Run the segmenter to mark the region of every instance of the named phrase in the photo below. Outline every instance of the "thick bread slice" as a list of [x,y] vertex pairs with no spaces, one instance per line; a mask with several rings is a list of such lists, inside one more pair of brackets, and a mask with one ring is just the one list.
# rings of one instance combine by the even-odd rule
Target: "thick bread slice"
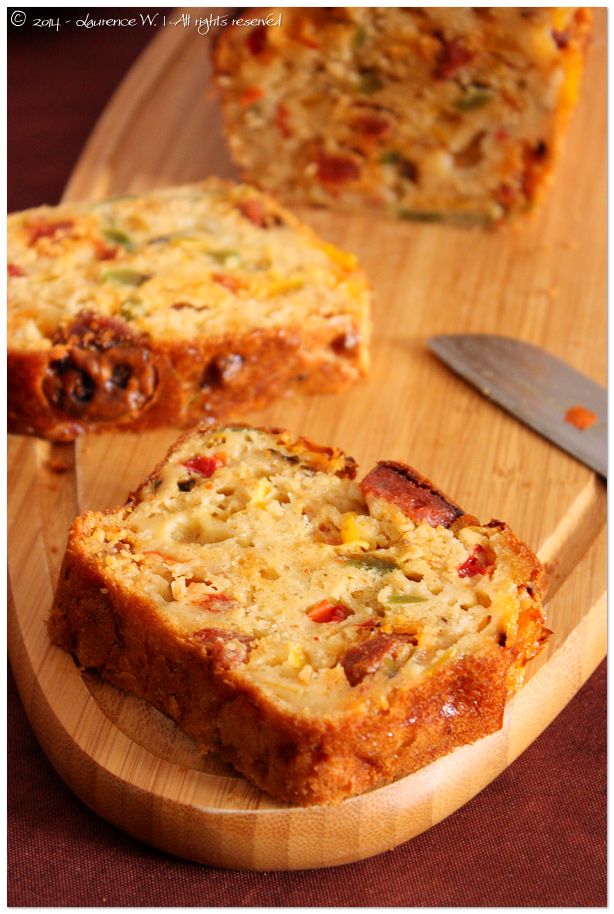
[[82,666],[149,701],[172,718],[206,750],[216,750],[250,780],[279,799],[302,805],[335,803],[411,772],[458,746],[500,728],[507,697],[520,685],[525,664],[538,652],[547,635],[541,605],[545,587],[543,570],[534,554],[499,520],[484,527],[403,463],[381,462],[357,485],[355,462],[341,452],[274,429],[229,426],[195,430],[183,436],[123,508],[103,513],[88,512],[74,521],[48,627],[53,641],[74,654]]
[[209,179],[201,183],[99,202],[39,208],[11,215],[8,222],[8,414],[10,431],[67,441],[86,431],[139,430],[169,425],[180,427],[262,406],[289,392],[322,393],[339,391],[367,372],[370,288],[354,257],[325,242],[264,194],[248,186]]
[[492,225],[529,210],[541,196],[558,158],[569,115],[576,102],[591,17],[585,8],[344,8],[260,8],[243,16],[243,24],[221,30],[213,56],[230,149],[245,178],[295,204],[309,204],[344,209],[367,208],[401,218],[432,222],[449,221],[467,225]]

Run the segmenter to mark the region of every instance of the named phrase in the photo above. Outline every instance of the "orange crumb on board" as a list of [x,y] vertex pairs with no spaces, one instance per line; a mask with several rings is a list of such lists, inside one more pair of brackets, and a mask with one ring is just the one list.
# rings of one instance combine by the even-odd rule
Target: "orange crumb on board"
[[565,415],[565,421],[579,429],[584,430],[589,428],[597,422],[597,415],[590,410],[580,405],[576,405],[568,409]]
[[48,460],[45,465],[50,472],[57,474],[63,474],[68,472],[71,468],[71,464],[60,457],[53,457]]

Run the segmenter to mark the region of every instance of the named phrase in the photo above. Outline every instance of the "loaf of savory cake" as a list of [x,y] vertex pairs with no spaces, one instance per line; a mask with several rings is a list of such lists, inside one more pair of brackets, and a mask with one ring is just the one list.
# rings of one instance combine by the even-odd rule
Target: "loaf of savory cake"
[[222,419],[290,392],[322,393],[339,391],[367,371],[370,288],[354,256],[326,243],[270,198],[251,187],[209,179],[201,183],[91,203],[43,207],[11,215],[8,221],[8,405],[9,431],[68,441],[85,432],[150,429],[166,425],[184,427],[208,418]]
[[499,520],[483,527],[408,465],[382,461],[357,484],[355,461],[333,447],[320,446],[281,430],[230,425],[211,428],[201,426],[184,435],[123,508],[79,516],[72,527],[49,623],[50,637],[90,672],[153,703],[206,750],[214,750],[253,783],[280,800],[300,805],[336,803],[416,770],[459,745],[469,743],[501,727],[506,700],[521,684],[524,668],[548,635],[541,606],[545,586],[543,569],[533,553]]
[[577,100],[585,46],[590,28],[590,11],[583,8],[432,8],[258,8],[257,16],[271,24],[229,26],[220,32],[214,51],[214,63],[230,150],[244,177],[292,203],[347,209],[367,208],[404,219],[448,221],[470,225],[496,224],[530,209],[541,196],[559,154],[568,117]]

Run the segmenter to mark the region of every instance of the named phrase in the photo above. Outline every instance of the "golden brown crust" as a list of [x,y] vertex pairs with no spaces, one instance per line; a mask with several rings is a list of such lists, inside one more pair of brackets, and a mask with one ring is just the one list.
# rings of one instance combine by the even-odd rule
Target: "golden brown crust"
[[[294,392],[307,394],[340,392],[365,373],[365,353],[360,343],[361,329],[354,328],[355,345],[340,353],[337,337],[325,341],[312,337],[297,327],[253,331],[242,336],[181,342],[159,342],[135,339],[129,347],[124,339],[102,350],[86,339],[57,342],[50,351],[8,351],[8,426],[11,433],[41,436],[55,441],[69,441],[86,432],[143,431],[166,426],[187,427],[207,418],[211,422],[264,406],[283,395]],[[135,392],[131,398],[121,375],[116,385],[108,366],[110,354],[117,365],[128,366],[131,360],[129,384],[135,379]],[[143,366],[150,371],[144,378]],[[70,385],[61,382],[70,377]]]
[[50,639],[77,657],[81,666],[146,700],[176,721],[204,750],[215,750],[258,786],[282,800],[299,805],[330,804],[384,784],[420,768],[457,747],[479,738],[501,727],[507,692],[507,674],[513,656],[504,649],[487,657],[464,658],[411,691],[395,690],[386,709],[370,715],[345,716],[340,725],[293,716],[238,680],[230,665],[208,648],[206,641],[182,639],[162,624],[146,600],[136,600],[117,583],[112,584],[84,560],[78,546],[82,526],[79,518],[73,529],[60,577],[60,584],[49,623]]

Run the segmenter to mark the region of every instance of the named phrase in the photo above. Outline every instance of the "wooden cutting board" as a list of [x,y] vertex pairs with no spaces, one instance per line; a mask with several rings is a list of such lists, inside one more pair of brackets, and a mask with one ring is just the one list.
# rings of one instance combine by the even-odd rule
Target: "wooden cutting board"
[[[176,438],[176,432],[91,437],[66,446],[12,436],[9,443],[10,655],[24,705],[41,744],[63,778],[87,805],[122,829],[174,854],[213,865],[251,869],[295,869],[348,863],[393,847],[450,815],[511,763],[563,708],[605,654],[605,488],[591,472],[480,397],[429,354],[424,338],[441,332],[495,332],[540,344],[601,384],[606,380],[605,11],[599,10],[580,103],[572,121],[566,151],[547,203],[531,223],[497,234],[303,211],[298,213],[328,239],[358,254],[375,288],[373,366],[370,378],[344,395],[288,401],[245,417],[253,422],[279,425],[347,450],[365,470],[382,457],[406,461],[433,478],[455,500],[482,519],[505,518],[549,566],[552,582],[547,609],[553,636],[543,654],[529,666],[526,685],[510,703],[502,730],[400,781],[334,808],[293,809],[273,801],[214,759],[202,759],[175,726],[143,702],[80,675],[70,657],[48,643],[44,622],[49,609],[70,522],[78,511],[120,504]],[[66,190],[65,200],[88,199],[234,172],[226,151],[217,104],[209,92],[208,36],[181,24],[163,27],[116,92],[85,149]]]

